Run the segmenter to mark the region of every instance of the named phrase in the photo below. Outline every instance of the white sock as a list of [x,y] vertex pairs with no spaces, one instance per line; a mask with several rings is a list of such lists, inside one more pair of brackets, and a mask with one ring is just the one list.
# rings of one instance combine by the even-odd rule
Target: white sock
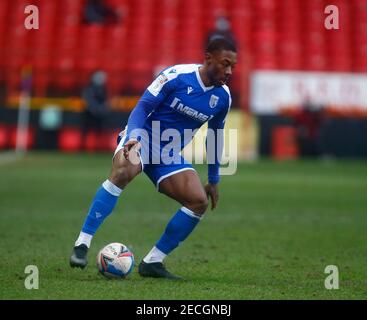
[[102,185],[104,189],[110,193],[111,194],[115,196],[119,197],[122,192],[122,189],[121,189],[115,185],[110,181],[108,179],[104,181]]
[[75,243],[75,246],[80,246],[78,245],[84,244],[89,248],[91,244],[91,241],[93,237],[92,235],[82,232],[80,232],[79,236]]
[[164,259],[167,255],[154,246],[152,249],[146,256],[143,260],[146,263],[163,262]]

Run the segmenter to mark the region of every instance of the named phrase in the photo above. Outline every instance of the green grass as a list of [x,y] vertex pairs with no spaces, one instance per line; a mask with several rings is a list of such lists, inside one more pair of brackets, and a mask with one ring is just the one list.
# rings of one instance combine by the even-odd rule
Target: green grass
[[[186,278],[185,282],[171,282],[163,280],[141,278],[135,269],[126,280],[108,280],[97,274],[95,258],[99,248],[110,242],[122,242],[130,246],[138,263],[160,236],[168,220],[178,207],[177,203],[156,192],[154,187],[144,174],[137,177],[123,193],[113,215],[106,221],[95,237],[89,256],[90,265],[85,271],[71,269],[68,264],[69,255],[95,191],[110,172],[111,155],[66,155],[42,153],[32,153],[22,160],[0,165],[0,299],[367,299],[367,162],[341,161],[324,163],[310,161],[277,163],[266,161],[239,164],[237,175],[222,178],[219,206],[214,212],[209,211],[192,235],[166,261],[168,268]],[[39,290],[28,290],[23,286],[26,275],[23,271],[27,265],[38,265],[39,273]],[[339,269],[339,290],[326,290],[324,286],[325,275],[324,270],[327,265],[336,265]],[[204,180],[206,168],[202,166],[197,169]]]

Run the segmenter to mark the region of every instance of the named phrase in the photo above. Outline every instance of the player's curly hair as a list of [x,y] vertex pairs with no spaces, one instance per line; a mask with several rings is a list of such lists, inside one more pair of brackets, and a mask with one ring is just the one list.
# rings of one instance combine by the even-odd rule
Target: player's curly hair
[[225,50],[234,51],[232,52],[237,52],[237,49],[235,43],[234,43],[230,40],[224,37],[218,37],[209,42],[208,46],[207,44],[206,52],[211,53],[218,51]]

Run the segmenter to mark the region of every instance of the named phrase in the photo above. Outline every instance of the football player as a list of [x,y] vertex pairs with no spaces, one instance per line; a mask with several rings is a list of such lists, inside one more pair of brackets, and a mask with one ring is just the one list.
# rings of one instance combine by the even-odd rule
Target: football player
[[[111,174],[98,190],[93,200],[79,236],[76,241],[70,261],[70,266],[84,268],[87,264],[87,252],[93,236],[107,216],[111,214],[122,191],[140,172],[144,172],[156,186],[158,191],[177,201],[181,206],[168,223],[163,234],[139,265],[138,271],[141,276],[163,278],[177,280],[182,278],[169,272],[163,263],[164,258],[189,236],[204,215],[210,197],[212,210],[217,206],[218,198],[219,169],[221,150],[210,150],[221,148],[223,136],[216,133],[224,128],[226,116],[231,106],[231,95],[226,83],[229,79],[236,63],[237,56],[235,44],[224,38],[216,38],[206,47],[204,64],[188,64],[176,65],[163,70],[147,89],[131,113],[126,128],[119,136],[119,142],[114,154]],[[194,168],[181,156],[180,152],[192,137],[185,137],[185,130],[196,130],[208,121],[208,129],[214,131],[214,143],[207,143],[207,154],[214,154],[214,160],[208,163],[208,183],[203,186]],[[171,138],[163,137],[162,133],[168,130]],[[166,152],[169,148],[172,152]]]

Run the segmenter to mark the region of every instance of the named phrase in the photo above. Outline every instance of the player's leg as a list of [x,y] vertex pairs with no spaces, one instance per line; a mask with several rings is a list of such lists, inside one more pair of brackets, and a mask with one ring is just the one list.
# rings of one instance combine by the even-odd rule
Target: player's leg
[[70,266],[84,268],[87,264],[87,251],[90,246],[92,238],[102,223],[112,212],[123,189],[135,176],[141,172],[142,168],[141,162],[140,164],[134,164],[130,161],[126,160],[123,154],[123,150],[118,150],[113,159],[112,169],[109,177],[98,190],[92,202],[78,238],[75,243],[74,249],[70,261]]
[[207,207],[208,203],[208,199],[204,189],[196,171],[192,170],[186,170],[170,176],[161,181],[159,185],[159,191],[179,202],[182,206],[174,215],[168,223],[164,232],[153,248],[143,260],[139,267],[139,272],[142,276],[155,277],[160,277],[172,279],[177,279],[181,278],[171,274],[164,268],[162,261],[170,253],[182,242],[189,236],[199,222]]

